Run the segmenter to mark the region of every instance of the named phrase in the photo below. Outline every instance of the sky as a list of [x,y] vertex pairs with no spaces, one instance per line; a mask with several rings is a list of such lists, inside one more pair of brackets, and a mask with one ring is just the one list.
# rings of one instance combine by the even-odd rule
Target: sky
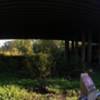
[[4,40],[0,40],[0,47],[3,46],[5,42],[10,41],[11,41],[11,39],[7,40],[9,39],[2,39]]

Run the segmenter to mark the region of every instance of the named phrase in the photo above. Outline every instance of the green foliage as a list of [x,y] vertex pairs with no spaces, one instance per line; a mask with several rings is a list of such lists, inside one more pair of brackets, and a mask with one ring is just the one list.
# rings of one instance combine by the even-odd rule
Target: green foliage
[[33,45],[32,40],[26,40],[28,41],[24,40],[17,40],[16,42],[16,46],[19,51],[23,53],[22,54],[26,55],[30,55],[31,53],[31,56],[33,52],[32,49]]
[[9,72],[19,74],[19,76],[20,76],[24,75],[23,76],[34,78],[32,77],[37,78],[41,78],[39,77],[43,78],[47,77],[51,75],[51,67],[53,66],[50,66],[55,64],[53,64],[53,60],[52,56],[48,55],[49,54],[40,53],[35,55],[29,56],[12,56],[14,57],[10,56],[0,56],[0,72]]
[[[44,95],[31,92],[26,92],[28,91],[24,89],[14,85],[10,86],[8,86],[0,87],[0,100],[62,100],[60,99],[64,97],[61,95],[52,95],[48,94]],[[73,91],[69,91],[69,96],[66,97],[66,100],[77,100],[78,98],[77,94],[75,92],[73,96]]]
[[27,71],[29,71],[31,76],[39,78],[45,78],[51,75],[51,68],[53,64],[52,57],[49,55],[44,53],[40,53],[29,57],[26,57],[25,61],[24,59],[24,62],[26,66]]
[[53,64],[52,57],[49,55],[44,53],[40,53],[37,55],[36,55],[35,59],[36,57],[35,61],[35,65],[33,66],[36,66],[38,70],[39,77],[41,78],[45,78],[51,74],[51,68]]
[[[64,100],[61,98],[65,95],[66,100],[78,100],[78,98],[80,94],[79,87],[80,85],[79,80],[74,80],[70,81],[62,78],[63,79],[48,79],[44,81],[45,80],[41,80],[41,81],[40,83],[40,80],[24,79],[21,78],[21,79],[16,76],[12,75],[14,74],[9,73],[3,74],[5,73],[1,74],[0,75],[0,100]],[[46,94],[37,93],[34,89],[38,87],[37,86],[41,85],[41,83],[42,81],[48,88],[48,90],[54,92],[55,94],[48,93]],[[97,87],[97,89],[100,89],[100,84],[99,86],[100,82],[99,79],[100,73],[95,73],[94,72],[93,77],[94,75],[93,80],[95,80],[95,83]]]
[[2,46],[1,51],[5,54],[7,55],[7,52],[9,52],[8,56],[9,55],[21,55],[19,54],[26,55],[32,55],[33,51],[32,49],[33,45],[33,41],[31,40],[14,40],[12,41],[6,42],[4,46]]
[[[43,65],[44,62],[43,60],[46,60],[47,63],[47,60],[49,60],[48,62],[51,62],[49,63],[50,68],[49,68],[51,70],[51,76],[56,77],[56,76],[64,76],[65,73],[67,73],[65,72],[65,69],[64,69],[66,66],[65,66],[66,61],[65,61],[65,56],[64,56],[64,43],[62,41],[54,41],[54,40],[38,40],[33,44],[33,50],[35,54],[40,54],[41,56],[40,58],[43,58],[40,60],[40,63],[41,63],[41,61],[43,62],[42,64],[44,67],[45,65]],[[49,59],[47,59],[47,60],[45,59],[45,57],[42,57],[42,55],[47,55],[49,57]],[[50,64],[51,63],[51,65]],[[42,67],[41,67],[42,68]],[[47,67],[46,67],[47,68]],[[42,71],[42,70],[41,71]],[[50,71],[49,71],[50,72]]]
[[[25,76],[37,78],[56,77],[61,77],[68,78],[70,75],[71,77],[75,75],[76,75],[78,78],[81,71],[82,69],[83,71],[83,67],[79,60],[79,58],[74,52],[70,51],[69,53],[70,57],[70,62],[65,55],[65,46],[64,41],[50,40],[26,40],[20,39],[22,40],[15,40],[7,42],[4,46],[0,48],[0,51],[2,55],[3,53],[5,57],[1,56],[0,59],[0,69],[1,73],[3,69],[3,71],[10,71],[15,72],[21,76],[23,75]],[[6,65],[7,62],[7,67]],[[76,74],[77,72],[77,76]],[[7,57],[8,56],[10,57]]]
[[[77,75],[77,79],[78,78],[80,77],[80,73],[79,71],[84,69],[86,67],[80,63],[80,59],[79,56],[75,55],[75,53],[71,51],[69,52],[70,58],[71,59],[69,63],[69,61],[66,57],[65,54],[64,41],[44,40],[34,40],[36,41],[30,40],[16,40],[8,42],[0,49],[0,53],[3,55],[0,55],[0,73],[3,73],[3,74],[0,74],[0,100],[62,100],[63,96],[66,95],[66,100],[77,100],[79,95],[80,95],[79,86],[79,79],[77,80],[73,80],[71,79]],[[47,93],[49,94],[41,94],[36,92],[35,89],[39,87],[39,86],[43,86],[47,88],[49,92],[50,91],[51,91],[56,94]],[[98,73],[97,75],[93,75],[93,78],[96,84],[97,88],[99,88],[100,87],[99,76],[100,76]],[[73,77],[71,78],[69,81],[68,79],[69,76]],[[6,73],[4,77],[3,75],[4,73],[5,71]],[[12,73],[13,73],[13,75],[9,75]],[[59,77],[58,79],[56,78]]]
[[[55,92],[55,94],[51,94],[47,93],[48,94],[35,93],[37,92],[33,90],[38,86],[42,84],[41,83],[39,80],[25,79],[20,79],[13,75],[14,76],[12,76],[8,74],[4,75],[5,74],[0,74],[0,100],[61,100],[61,98],[63,91],[67,90],[68,93],[66,99],[71,98],[77,98],[77,91],[75,90],[73,90],[74,87],[75,89],[74,84],[71,85],[73,85],[71,90],[70,88],[67,88],[71,86],[70,85],[72,82],[69,81],[64,79],[50,79],[43,81],[45,80],[40,80],[44,83],[45,81],[46,87],[47,85],[49,91]],[[77,89],[77,85],[78,85],[77,83],[76,87]],[[78,84],[78,81],[77,82]],[[73,97],[70,97],[71,96]]]

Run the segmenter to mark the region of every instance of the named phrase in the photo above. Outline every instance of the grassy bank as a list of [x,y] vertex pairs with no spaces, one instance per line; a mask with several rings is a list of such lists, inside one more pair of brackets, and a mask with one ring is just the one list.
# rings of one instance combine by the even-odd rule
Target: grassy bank
[[[74,80],[70,81],[62,78],[63,79],[50,79],[44,80],[28,79],[18,78],[18,77],[13,75],[7,74],[1,74],[0,77],[0,100],[61,100],[61,98],[66,98],[66,100],[77,100],[79,95],[79,80]],[[93,78],[98,88],[100,87],[100,82],[99,80],[100,74],[95,74]],[[42,92],[38,89],[40,89],[40,86],[44,86],[49,91],[46,93],[42,91]]]

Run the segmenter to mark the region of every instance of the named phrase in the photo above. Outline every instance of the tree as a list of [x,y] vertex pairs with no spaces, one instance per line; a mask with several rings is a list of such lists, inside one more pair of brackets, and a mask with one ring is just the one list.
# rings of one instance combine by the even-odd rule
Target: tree
[[7,42],[3,45],[5,46],[2,46],[1,50],[5,52],[6,54],[6,52],[10,52],[10,54],[14,54],[21,55],[19,54],[26,55],[32,55],[33,51],[32,47],[33,45],[33,41],[31,40],[14,40],[12,41]]
[[33,51],[33,49],[32,51],[33,41],[31,40],[16,40],[16,47],[18,50],[19,51],[24,55],[32,55]]

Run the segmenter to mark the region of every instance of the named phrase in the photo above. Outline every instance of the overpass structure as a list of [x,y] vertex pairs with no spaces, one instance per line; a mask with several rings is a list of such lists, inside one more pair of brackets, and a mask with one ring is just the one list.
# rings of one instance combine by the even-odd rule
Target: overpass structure
[[[69,40],[74,41],[82,41],[82,59],[83,63],[85,60],[86,50],[84,49],[88,48],[87,51],[87,56],[88,62],[91,62],[92,52],[92,48],[91,43],[93,42],[100,43],[99,39],[100,37],[100,1],[98,0],[46,0],[48,1],[42,0],[43,1],[37,0],[0,0],[0,37],[1,39],[5,38],[9,39],[14,38],[25,38],[44,39],[53,39],[66,40],[66,49],[68,46],[68,42]],[[87,47],[85,46],[85,42],[89,43],[88,44]]]

